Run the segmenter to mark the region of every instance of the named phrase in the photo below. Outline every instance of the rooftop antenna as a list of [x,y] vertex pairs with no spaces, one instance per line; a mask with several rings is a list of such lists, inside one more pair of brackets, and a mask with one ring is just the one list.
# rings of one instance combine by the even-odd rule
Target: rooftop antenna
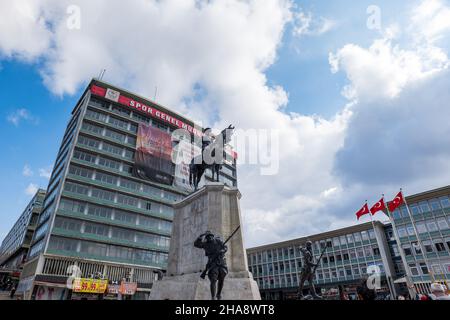
[[155,90],[153,102],[154,100],[156,103],[157,90],[157,86],[155,86]]
[[106,71],[106,69],[102,69],[99,75],[99,80],[102,80],[104,75]]

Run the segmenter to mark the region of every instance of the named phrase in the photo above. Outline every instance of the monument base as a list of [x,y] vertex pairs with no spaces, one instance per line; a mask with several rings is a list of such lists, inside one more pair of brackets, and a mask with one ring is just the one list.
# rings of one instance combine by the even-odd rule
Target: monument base
[[[151,295],[149,300],[211,300],[210,286],[210,282],[208,278],[200,279],[200,272],[191,274],[174,276],[168,276],[159,281],[154,282]],[[222,300],[261,300],[260,293],[256,281],[252,279],[250,272],[241,271],[243,272],[232,272],[227,275],[224,282],[224,287],[222,293]]]

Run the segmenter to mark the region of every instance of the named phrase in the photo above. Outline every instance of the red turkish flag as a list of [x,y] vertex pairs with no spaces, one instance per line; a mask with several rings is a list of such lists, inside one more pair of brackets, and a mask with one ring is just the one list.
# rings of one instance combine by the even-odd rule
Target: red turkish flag
[[357,212],[356,213],[356,214],[358,221],[360,217],[364,215],[369,213],[370,212],[368,207],[367,203]]
[[404,200],[403,195],[401,190],[392,201],[388,203],[388,207],[390,212],[392,212],[404,203]]
[[385,210],[386,208],[383,198],[382,198],[370,208],[370,211],[373,216],[376,212],[377,212],[381,210]]

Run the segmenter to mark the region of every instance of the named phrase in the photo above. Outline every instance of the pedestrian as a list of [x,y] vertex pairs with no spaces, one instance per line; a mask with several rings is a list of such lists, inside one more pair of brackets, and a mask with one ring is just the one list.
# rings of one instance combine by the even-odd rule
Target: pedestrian
[[12,287],[10,293],[10,298],[13,299],[14,297],[14,295],[16,291],[16,285],[12,285]]
[[431,294],[429,294],[429,298],[433,300],[450,300],[450,295],[446,293],[447,289],[444,285],[440,284],[440,283],[435,282],[431,284]]

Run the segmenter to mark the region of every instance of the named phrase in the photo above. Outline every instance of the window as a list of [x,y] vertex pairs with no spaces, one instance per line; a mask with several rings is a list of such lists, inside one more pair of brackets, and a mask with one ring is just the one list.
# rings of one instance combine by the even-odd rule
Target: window
[[403,245],[402,247],[406,256],[410,256],[412,255],[411,246],[409,245]]
[[81,194],[86,195],[88,194],[88,187],[86,186],[74,183],[66,182],[64,187],[64,191],[65,190],[69,192]]
[[102,151],[103,150],[109,153],[117,155],[122,155],[122,148],[115,146],[112,145],[108,143],[103,143],[102,147]]
[[136,224],[136,215],[123,211],[119,210],[115,210],[115,212],[114,219],[120,221],[128,223]]
[[374,247],[373,250],[373,255],[375,256],[379,256],[380,254],[380,249],[378,247]]
[[138,199],[133,197],[120,194],[118,194],[117,198],[117,202],[125,205],[137,207],[139,202]]
[[449,252],[450,250],[450,237],[448,238],[446,238],[445,241],[447,245]]
[[361,241],[361,237],[360,233],[354,233],[354,236],[355,242],[360,242]]
[[422,251],[420,245],[419,246],[418,242],[413,242],[412,245],[413,250],[414,248],[414,252],[417,256],[418,255],[422,254]]
[[420,265],[420,267],[422,274],[426,275],[427,273],[428,275],[428,269],[425,263],[422,262],[418,265]]
[[428,221],[430,222],[427,222],[427,225],[429,232],[439,231],[438,230],[436,222],[432,221]]
[[367,231],[363,231],[361,232],[362,240],[364,241],[369,240],[368,233]]
[[411,274],[414,276],[418,276],[419,274],[419,272],[415,263],[411,263],[408,265],[411,271]]
[[67,211],[75,212],[79,212],[83,213],[85,209],[85,204],[80,202],[62,198],[60,202],[60,209]]
[[340,241],[341,245],[343,245],[347,244],[346,237],[344,236],[340,236]]
[[410,236],[414,236],[415,235],[414,228],[412,224],[408,224],[406,227],[408,235]]
[[430,211],[430,207],[427,201],[423,201],[419,203],[420,208],[422,213],[425,213]]
[[113,126],[118,127],[123,129],[127,129],[128,125],[128,122],[122,120],[114,117],[110,117],[108,121],[108,123],[112,124]]
[[109,201],[114,201],[114,192],[104,190],[95,188],[93,188],[92,191],[92,197]]
[[120,228],[113,228],[112,233],[112,237],[119,239],[127,240],[130,241],[134,241],[135,232]]
[[417,229],[419,234],[427,233],[427,231],[426,224],[423,222],[418,222],[416,225]]
[[129,180],[130,179],[121,178],[120,182],[120,186],[125,188],[135,190],[139,190],[139,183]]
[[428,241],[423,241],[423,244],[425,249],[427,253],[432,253],[433,251],[433,247],[431,241],[427,240]]
[[431,210],[441,210],[441,206],[438,199],[432,199],[430,200],[429,201],[429,205],[430,203]]
[[116,170],[120,170],[120,162],[114,160],[106,159],[107,158],[100,157],[99,160],[99,165],[102,166]]
[[150,211],[152,207],[152,204],[149,202],[147,202],[146,205],[146,210]]
[[116,141],[123,143],[125,142],[125,139],[126,135],[109,129],[106,129],[105,132],[105,136],[110,138]]
[[81,244],[81,248],[80,251],[87,254],[92,255],[104,257],[106,256],[107,249],[107,245],[83,241]]
[[416,204],[411,205],[409,206],[411,211],[412,215],[416,215],[421,213],[420,207]]
[[450,201],[448,196],[443,196],[445,197],[440,197],[439,200],[441,204],[442,208],[450,208]]
[[80,160],[92,163],[95,163],[96,156],[93,154],[88,153],[76,150],[73,157]]
[[356,259],[356,250],[352,249],[354,250],[350,250],[350,258],[352,259]]
[[98,135],[100,135],[102,134],[103,128],[96,125],[94,125],[89,123],[83,122],[82,127],[82,129]]
[[346,235],[347,241],[348,244],[352,244],[354,242],[353,240],[353,236],[352,234],[348,234]]
[[81,221],[72,219],[57,217],[55,220],[55,227],[58,228],[66,230],[75,231],[79,232],[81,228]]
[[373,229],[371,229],[367,232],[369,233],[369,238],[372,239],[376,239],[376,237],[375,233]]
[[128,149],[125,149],[125,152],[124,157],[128,159],[133,159],[134,157],[134,152]]
[[89,178],[89,179],[92,177],[93,171],[88,169],[72,165],[70,165],[69,169],[69,173],[75,175],[82,177]]
[[98,112],[88,109],[86,112],[86,116],[89,118],[97,120],[103,122],[105,122],[107,117],[106,114]]
[[405,227],[398,227],[397,229],[399,237],[401,238],[402,237],[406,237],[408,235]]
[[97,172],[95,178],[95,180],[103,182],[103,183],[115,185],[117,184],[117,177],[110,175],[105,173]]
[[94,234],[102,236],[108,236],[109,228],[108,226],[98,224],[90,223],[86,223],[84,231],[84,233]]
[[333,246],[340,246],[339,238],[335,237],[334,239],[333,237]]
[[98,148],[101,142],[95,139],[85,137],[80,135],[78,138],[78,142],[79,144],[87,146],[93,148]]
[[95,205],[90,204],[88,208],[88,214],[91,215],[99,217],[106,218],[110,219],[112,214],[112,209]]
[[439,241],[440,242],[435,242],[435,246],[437,251],[440,252],[445,251],[445,248],[444,243]]
[[62,250],[69,251],[76,251],[77,244],[77,240],[62,238],[56,237],[52,237],[49,244],[50,249]]
[[401,214],[399,210],[400,209],[395,209],[393,213],[392,214],[392,215],[394,219],[398,219],[401,218]]
[[449,227],[446,219],[444,218],[439,218],[437,221],[437,223],[439,227],[439,229],[443,231],[444,230],[448,229],[448,227]]
[[408,218],[409,216],[408,210],[407,210],[406,206],[401,206],[403,207],[400,207],[401,214],[403,218]]

